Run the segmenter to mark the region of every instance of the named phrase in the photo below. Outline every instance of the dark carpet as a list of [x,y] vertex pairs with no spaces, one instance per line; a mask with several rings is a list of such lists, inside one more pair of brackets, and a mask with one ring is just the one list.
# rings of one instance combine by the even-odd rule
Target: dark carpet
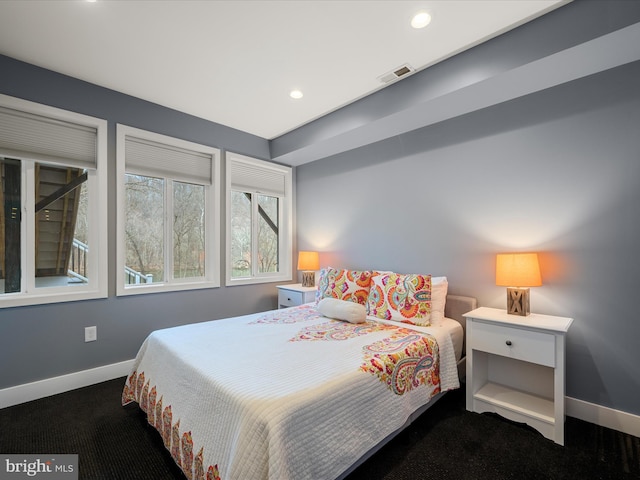
[[[447,394],[432,408],[349,476],[348,480],[415,480],[554,479],[640,479],[640,439],[568,417],[566,423],[566,447],[556,445],[528,427],[505,420],[495,415],[470,413],[464,409],[464,393],[463,389]],[[126,379],[122,378],[0,410],[0,454],[79,454],[80,479],[131,480],[181,480],[185,478],[166,451],[157,432],[147,424],[145,417],[134,403],[123,408],[120,404],[121,391]]]

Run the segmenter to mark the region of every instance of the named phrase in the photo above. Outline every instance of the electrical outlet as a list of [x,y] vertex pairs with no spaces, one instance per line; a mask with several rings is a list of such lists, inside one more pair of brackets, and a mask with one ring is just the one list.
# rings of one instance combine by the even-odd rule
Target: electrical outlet
[[96,326],[93,326],[89,327],[85,327],[85,342],[89,342],[96,341],[97,339],[97,328]]

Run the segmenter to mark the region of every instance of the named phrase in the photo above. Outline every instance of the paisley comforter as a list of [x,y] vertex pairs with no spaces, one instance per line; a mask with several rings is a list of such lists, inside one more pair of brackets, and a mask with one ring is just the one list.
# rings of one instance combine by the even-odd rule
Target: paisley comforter
[[450,337],[446,331],[428,327],[412,327],[369,319],[363,324],[352,324],[324,318],[311,304],[287,309],[160,330],[152,333],[141,346],[123,391],[123,404],[137,402],[162,437],[166,447],[188,479],[255,479],[274,480],[329,479],[338,477],[370,449],[403,425],[409,416],[439,392],[459,387],[455,356]]

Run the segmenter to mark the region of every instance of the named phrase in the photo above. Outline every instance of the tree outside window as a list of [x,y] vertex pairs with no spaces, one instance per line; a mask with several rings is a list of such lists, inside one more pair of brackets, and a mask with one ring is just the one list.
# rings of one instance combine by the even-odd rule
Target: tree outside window
[[219,286],[219,233],[217,196],[219,181],[219,152],[212,148],[125,126],[118,125],[118,175],[120,179],[119,209],[122,213],[118,225],[120,277],[118,283],[118,295],[124,295],[212,287]]

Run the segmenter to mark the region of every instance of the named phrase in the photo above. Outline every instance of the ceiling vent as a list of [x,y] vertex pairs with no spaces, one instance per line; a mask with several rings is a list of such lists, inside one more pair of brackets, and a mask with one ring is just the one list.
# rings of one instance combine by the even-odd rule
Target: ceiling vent
[[390,72],[384,74],[377,78],[383,83],[390,83],[394,81],[415,71],[415,69],[408,64],[404,64]]

